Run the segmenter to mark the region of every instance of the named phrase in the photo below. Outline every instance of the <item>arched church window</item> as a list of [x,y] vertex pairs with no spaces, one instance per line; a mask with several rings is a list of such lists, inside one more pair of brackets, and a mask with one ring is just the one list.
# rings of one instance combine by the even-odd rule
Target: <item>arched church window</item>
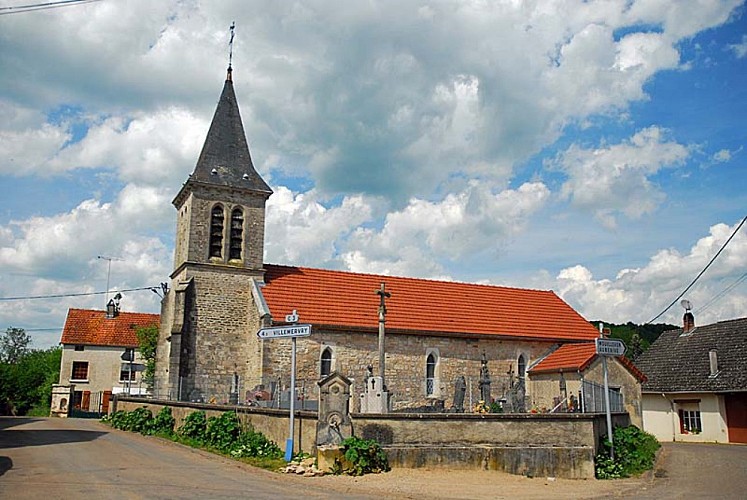
[[434,353],[429,353],[427,357],[426,364],[426,395],[429,396],[434,395],[435,391],[435,376],[437,359]]
[[224,213],[222,205],[217,205],[213,207],[211,214],[210,231],[209,256],[220,258],[223,256],[223,240],[224,218]]
[[332,352],[330,348],[326,347],[323,351],[321,357],[320,376],[324,377],[330,374],[332,370]]
[[230,242],[229,251],[229,259],[241,259],[243,239],[243,223],[244,219],[243,214],[243,209],[237,208],[232,211],[231,216]]
[[525,377],[526,369],[526,360],[525,355],[521,354],[518,359],[517,364],[517,372],[518,378],[522,379]]

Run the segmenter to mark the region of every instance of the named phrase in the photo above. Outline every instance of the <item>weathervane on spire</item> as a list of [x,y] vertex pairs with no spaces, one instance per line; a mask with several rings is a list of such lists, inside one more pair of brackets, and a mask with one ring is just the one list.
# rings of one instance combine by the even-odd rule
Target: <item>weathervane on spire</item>
[[229,70],[231,69],[232,63],[232,59],[233,43],[235,32],[234,34],[235,26],[235,21],[233,21],[230,27],[229,53]]

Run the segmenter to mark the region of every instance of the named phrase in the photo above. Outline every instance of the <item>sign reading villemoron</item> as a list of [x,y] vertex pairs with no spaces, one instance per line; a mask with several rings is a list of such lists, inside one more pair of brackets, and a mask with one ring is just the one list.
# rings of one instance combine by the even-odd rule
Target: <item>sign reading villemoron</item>
[[257,336],[261,339],[286,338],[303,337],[311,335],[311,324],[297,324],[292,325],[264,328],[260,329],[257,333]]
[[625,346],[623,342],[619,340],[615,339],[608,339],[596,338],[596,354],[603,356],[622,356],[625,351]]

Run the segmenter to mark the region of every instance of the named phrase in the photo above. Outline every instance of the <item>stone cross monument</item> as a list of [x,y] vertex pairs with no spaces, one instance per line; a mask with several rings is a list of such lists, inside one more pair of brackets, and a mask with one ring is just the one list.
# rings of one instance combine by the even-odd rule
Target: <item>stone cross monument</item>
[[385,334],[386,308],[385,299],[391,297],[391,293],[385,291],[385,283],[382,282],[379,290],[375,293],[380,296],[380,303],[378,311],[379,316],[378,331],[379,367],[379,373],[384,389],[386,389],[385,378]]

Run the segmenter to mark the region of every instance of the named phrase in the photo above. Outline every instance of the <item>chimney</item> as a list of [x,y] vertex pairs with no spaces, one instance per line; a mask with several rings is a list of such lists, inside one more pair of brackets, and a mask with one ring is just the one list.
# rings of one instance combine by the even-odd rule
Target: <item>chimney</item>
[[709,352],[710,372],[710,377],[714,377],[718,374],[719,370],[718,367],[717,352],[714,350],[710,350]]
[[695,323],[693,314],[688,310],[683,317],[683,333],[688,333],[695,329]]

